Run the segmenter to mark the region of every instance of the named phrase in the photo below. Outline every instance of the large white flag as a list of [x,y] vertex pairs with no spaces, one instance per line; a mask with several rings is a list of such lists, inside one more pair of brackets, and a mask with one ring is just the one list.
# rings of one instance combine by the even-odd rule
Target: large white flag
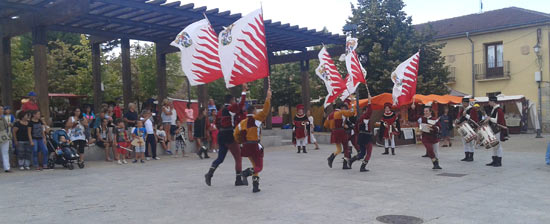
[[363,68],[355,51],[358,45],[358,39],[354,38],[348,37],[346,41],[346,51],[345,58],[346,66],[348,74],[346,78],[346,83],[347,91],[342,95],[341,99],[344,100],[350,95],[355,93],[356,90],[360,83],[367,83],[365,78],[367,74],[366,70]]
[[320,62],[319,66],[315,70],[318,77],[323,80],[327,89],[328,94],[325,98],[324,106],[325,108],[332,103],[337,99],[339,95],[346,91],[346,84],[337,70],[333,60],[328,52],[324,46],[319,52],[318,57]]
[[224,29],[219,35],[221,65],[227,89],[228,88],[262,78],[267,77],[269,72],[264,23],[261,9],[258,9],[243,17]]
[[412,56],[408,59],[399,65],[391,75],[391,78],[394,84],[392,96],[393,100],[393,104],[399,106],[408,104],[416,93],[417,79],[419,63],[419,52],[418,52]]
[[204,84],[211,82],[223,77],[218,50],[218,39],[208,20],[206,18],[191,24],[181,31],[173,42],[171,42],[171,45],[179,48],[181,53],[181,63],[182,69],[192,86]]

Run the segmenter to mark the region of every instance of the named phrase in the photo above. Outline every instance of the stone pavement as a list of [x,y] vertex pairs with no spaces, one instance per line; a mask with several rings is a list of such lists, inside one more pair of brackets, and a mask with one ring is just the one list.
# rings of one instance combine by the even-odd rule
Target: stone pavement
[[[543,139],[535,139],[533,135],[513,135],[511,140],[504,144],[503,168],[485,167],[491,156],[488,150],[478,150],[472,163],[458,161],[464,156],[460,142],[456,139],[452,148],[440,148],[442,171],[432,171],[430,159],[420,157],[424,152],[422,145],[399,147],[396,156],[384,156],[380,154],[383,149],[375,146],[368,173],[358,173],[359,163],[354,164],[353,170],[341,170],[341,158],[336,159],[334,168],[328,169],[326,158],[333,149],[332,145],[321,145],[321,150],[309,150],[309,154],[296,154],[293,146],[268,147],[265,157],[265,168],[261,175],[261,193],[251,194],[251,187],[233,187],[234,176],[232,156],[228,156],[226,161],[215,174],[211,188],[205,185],[203,176],[213,159],[200,160],[194,156],[179,158],[162,157],[161,161],[150,161],[145,164],[116,165],[104,162],[90,162],[85,169],[66,170],[61,168],[48,171],[29,171],[0,174],[0,223],[279,223],[379,223],[375,218],[384,215],[407,215],[421,218],[426,223],[550,223],[550,167],[544,164],[547,136]],[[462,177],[437,176],[442,173],[466,174]],[[245,161],[245,168],[250,163]]]

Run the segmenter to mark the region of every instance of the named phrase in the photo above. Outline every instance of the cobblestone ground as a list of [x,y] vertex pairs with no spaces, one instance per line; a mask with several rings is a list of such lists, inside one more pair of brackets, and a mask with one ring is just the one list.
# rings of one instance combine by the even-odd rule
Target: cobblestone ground
[[[322,145],[320,150],[309,150],[309,154],[296,154],[292,146],[268,148],[265,157],[265,168],[261,175],[261,193],[251,194],[251,187],[233,187],[234,175],[232,157],[228,156],[226,161],[215,174],[211,188],[205,185],[203,176],[213,159],[201,160],[193,156],[183,158],[164,157],[159,161],[150,161],[145,164],[116,165],[104,162],[90,162],[85,169],[66,170],[60,168],[48,171],[29,171],[0,174],[0,223],[361,223],[379,223],[375,218],[384,215],[407,215],[421,218],[426,223],[550,223],[550,167],[544,164],[547,136],[543,139],[535,139],[533,135],[513,135],[511,140],[504,144],[503,168],[485,167],[491,156],[488,150],[478,150],[475,154],[475,161],[470,163],[458,161],[464,156],[460,142],[456,138],[452,148],[440,148],[442,171],[432,171],[430,159],[420,157],[424,152],[422,145],[399,147],[395,156],[381,156],[382,148],[374,147],[369,173],[358,173],[359,164],[354,164],[353,170],[342,170],[340,157],[336,161],[333,169],[328,168],[326,158],[333,149],[332,145]],[[442,173],[466,174],[462,177],[437,176]],[[246,159],[245,167],[250,164]]]

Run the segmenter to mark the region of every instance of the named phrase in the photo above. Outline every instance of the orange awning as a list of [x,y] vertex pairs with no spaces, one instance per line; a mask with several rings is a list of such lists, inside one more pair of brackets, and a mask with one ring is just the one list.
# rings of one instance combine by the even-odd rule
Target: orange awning
[[[441,104],[458,104],[462,102],[462,97],[447,95],[433,95],[435,94],[426,95],[416,94],[414,97],[415,102],[419,104],[426,104],[435,102]],[[379,110],[383,109],[384,104],[389,102],[390,104],[392,101],[392,93],[384,93],[379,95],[372,97],[372,106],[374,110]],[[368,104],[368,99],[360,99],[360,106],[363,107]]]

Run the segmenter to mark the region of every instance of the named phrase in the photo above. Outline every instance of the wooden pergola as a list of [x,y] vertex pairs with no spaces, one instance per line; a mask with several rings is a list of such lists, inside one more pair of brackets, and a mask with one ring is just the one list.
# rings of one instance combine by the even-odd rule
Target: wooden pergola
[[[32,31],[34,66],[35,90],[38,96],[40,109],[46,118],[50,118],[49,111],[48,84],[47,63],[47,46],[46,31],[70,32],[90,35],[92,54],[92,71],[94,103],[97,111],[102,101],[100,57],[100,43],[116,39],[121,39],[123,98],[125,107],[132,100],[130,52],[130,39],[154,42],[156,49],[158,96],[159,103],[166,97],[166,54],[179,51],[169,44],[184,27],[207,16],[217,33],[241,17],[241,13],[233,14],[229,11],[219,12],[218,8],[209,10],[205,7],[194,8],[194,4],[181,5],[179,1],[166,3],[166,0],[6,0],[0,0],[0,36],[2,40],[0,47],[0,68],[2,105],[12,105],[12,78],[10,38]],[[317,58],[318,51],[306,51],[307,47],[317,46],[323,44],[337,44],[343,46],[328,50],[334,55],[344,53],[345,36],[288,25],[265,19],[265,26],[270,65],[300,61],[302,78],[308,80],[309,60]],[[302,82],[303,94],[302,102],[309,107],[310,95],[309,82]],[[199,101],[205,104],[208,98],[205,84],[198,87]],[[273,53],[286,50],[297,53],[276,56]],[[267,85],[266,79],[263,86]]]

